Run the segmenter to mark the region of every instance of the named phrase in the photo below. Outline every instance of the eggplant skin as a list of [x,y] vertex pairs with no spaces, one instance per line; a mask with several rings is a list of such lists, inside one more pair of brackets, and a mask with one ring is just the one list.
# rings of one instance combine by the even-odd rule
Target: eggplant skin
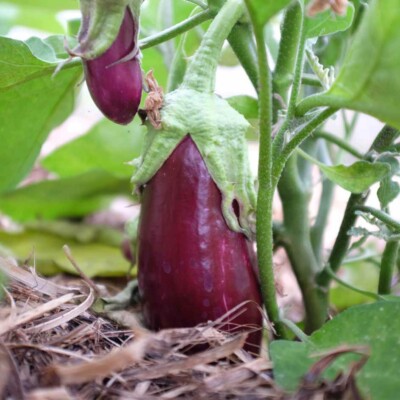
[[142,92],[142,73],[139,58],[136,56],[129,60],[118,63],[121,59],[125,57],[133,51],[135,47],[135,42],[137,35],[137,24],[133,18],[129,9],[127,8],[118,34],[115,40],[109,49],[100,56],[92,60],[83,60],[84,72],[88,87],[92,98],[97,106],[104,115],[111,120],[116,123],[124,125],[130,123],[136,114],[140,104]]
[[150,181],[142,188],[138,243],[138,280],[145,322],[150,329],[156,330],[168,328],[191,327],[210,320],[215,320],[236,306],[246,301],[252,301],[240,307],[241,314],[222,327],[223,330],[233,332],[250,325],[258,330],[249,335],[246,345],[247,350],[256,351],[261,341],[262,316],[259,310],[261,299],[258,281],[252,262],[254,255],[252,247],[244,235],[229,229],[222,214],[221,206],[222,194],[211,177],[197,147],[190,136],[186,136]]

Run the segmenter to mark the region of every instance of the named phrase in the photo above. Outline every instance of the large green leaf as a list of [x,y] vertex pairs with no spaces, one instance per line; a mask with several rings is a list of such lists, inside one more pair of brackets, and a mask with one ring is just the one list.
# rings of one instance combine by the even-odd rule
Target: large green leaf
[[[327,323],[310,337],[310,343],[294,343],[286,341],[276,341],[270,344],[270,352],[274,365],[274,375],[277,383],[286,390],[294,391],[300,382],[301,377],[305,375],[310,367],[317,359],[311,355],[336,348],[342,345],[367,345],[370,349],[370,357],[356,377],[359,388],[365,393],[366,397],[375,400],[397,400],[400,389],[400,382],[397,375],[400,368],[400,351],[398,334],[400,327],[400,302],[387,301],[353,307],[345,311]],[[341,356],[326,372],[331,379],[339,370],[349,370],[350,364],[359,356]]]
[[358,161],[349,166],[339,165],[330,166],[322,163],[300,149],[296,151],[303,157],[314,164],[318,165],[327,178],[345,189],[353,193],[361,193],[365,191],[373,184],[384,178],[390,171],[390,165],[387,163],[378,162]]
[[336,80],[330,90],[311,99],[304,101],[303,105],[326,105],[340,108],[341,107],[357,110],[372,115],[394,127],[400,128],[399,98],[400,88],[400,75],[399,71],[400,59],[400,9],[398,0],[372,0],[355,35],[347,54],[342,68]]
[[348,5],[346,14],[342,16],[334,13],[329,9],[312,17],[305,17],[305,24],[304,28],[306,37],[310,38],[322,36],[330,34],[348,29],[351,25],[353,20],[354,14],[354,7],[352,3],[349,3]]
[[36,54],[43,59],[36,58],[32,53],[28,45],[20,41],[0,37],[0,150],[0,192],[14,187],[31,169],[38,155],[44,141],[52,128],[61,123],[72,112],[74,103],[74,94],[78,80],[81,74],[81,68],[79,64],[71,68],[62,70],[56,77],[52,78],[56,64],[44,61],[52,56],[48,43],[41,42],[41,49],[37,40],[34,45]]
[[[21,232],[13,233],[0,231],[0,241],[5,248],[8,254],[12,254],[18,261],[23,262],[30,256],[35,263],[36,268],[39,273],[46,275],[53,275],[62,272],[78,274],[65,255],[62,249],[65,244],[69,246],[72,252],[74,258],[84,273],[90,277],[99,276],[103,277],[124,276],[128,273],[129,263],[124,259],[119,245],[115,245],[97,241],[88,241],[82,242],[73,238],[33,229],[27,229]],[[5,253],[0,248],[0,255]],[[79,231],[79,226],[75,227]],[[89,229],[84,226],[83,229]]]
[[42,160],[43,167],[61,177],[66,177],[81,174],[96,169],[106,171],[118,177],[122,177],[129,178],[132,174],[133,168],[125,163],[140,155],[145,130],[144,126],[141,126],[139,120],[135,119],[130,125],[126,126],[117,125],[107,120],[103,120],[99,123],[88,133],[70,142],[58,149]]
[[125,179],[117,178],[103,171],[92,171],[85,174],[67,178],[56,180],[43,181],[8,192],[4,193],[0,196],[0,210],[18,221],[25,221],[37,219],[50,219],[60,217],[82,216],[99,209],[106,207],[114,196],[118,194],[122,194],[129,195],[130,189],[129,179]]

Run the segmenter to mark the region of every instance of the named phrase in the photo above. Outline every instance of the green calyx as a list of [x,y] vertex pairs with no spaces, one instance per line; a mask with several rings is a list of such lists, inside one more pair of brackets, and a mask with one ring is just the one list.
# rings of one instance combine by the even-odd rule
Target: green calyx
[[[191,136],[204,160],[210,174],[222,194],[222,212],[228,226],[234,231],[241,232],[250,238],[253,237],[254,228],[253,218],[256,206],[256,198],[254,182],[251,176],[248,159],[246,135],[250,125],[244,117],[235,110],[223,99],[214,94],[215,74],[222,45],[235,24],[243,15],[245,8],[242,0],[227,0],[211,24],[203,38],[202,43],[189,65],[181,87],[165,96],[161,112],[161,129],[156,129],[148,123],[148,132],[142,157],[132,163],[137,169],[132,178],[132,182],[139,187],[149,181],[168,158],[177,146],[187,135]],[[233,208],[234,199],[239,203],[239,221]]]
[[[181,88],[166,95],[161,113],[162,130],[157,130],[148,123],[148,129],[143,156],[132,163],[138,167],[132,178],[132,182],[139,187],[149,181],[168,158],[180,142],[189,134],[201,153],[212,178],[222,193],[222,211],[227,224],[234,231],[242,232],[252,238],[253,226],[253,220],[256,204],[256,198],[253,179],[250,172],[245,135],[250,126],[246,119],[229,105],[225,100],[213,94],[199,92],[192,89]],[[231,205],[235,199],[238,203],[240,208],[240,217],[239,222]]]
[[[80,0],[80,5],[82,16],[81,27],[79,33],[79,44],[73,49],[69,51],[71,55],[80,57],[86,59],[93,59],[98,57],[104,53],[113,43],[117,36],[124,17],[125,11],[128,6],[138,26],[138,22],[142,0]],[[135,41],[137,38],[133,38]]]

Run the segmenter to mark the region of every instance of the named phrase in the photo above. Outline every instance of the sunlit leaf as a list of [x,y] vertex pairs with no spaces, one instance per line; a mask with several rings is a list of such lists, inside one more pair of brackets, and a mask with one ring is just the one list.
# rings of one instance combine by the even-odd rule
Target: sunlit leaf
[[348,5],[346,14],[342,16],[334,13],[329,9],[312,17],[306,17],[304,26],[306,38],[311,38],[330,34],[348,29],[351,25],[353,20],[354,14],[354,7],[352,3],[349,3]]
[[124,259],[119,246],[96,241],[84,242],[53,233],[30,229],[18,233],[0,232],[0,241],[7,249],[11,250],[16,259],[23,263],[30,255],[38,272],[47,275],[52,275],[63,272],[78,274],[65,255],[62,249],[65,244],[69,246],[76,261],[85,274],[90,277],[101,277],[124,276],[128,273],[129,263]]
[[146,130],[144,126],[141,126],[137,117],[132,123],[127,126],[121,126],[107,120],[103,120],[96,125],[90,132],[66,144],[49,155],[41,162],[43,167],[61,177],[67,177],[84,173],[95,169],[106,171],[118,177],[122,177],[129,178],[132,174],[133,168],[125,163],[139,156],[141,151],[144,134]]
[[92,171],[85,174],[62,179],[43,181],[8,192],[4,193],[0,196],[0,210],[18,221],[25,221],[37,219],[50,219],[60,217],[78,217],[103,208],[107,206],[115,195],[122,194],[129,195],[130,189],[129,179],[121,179],[101,171]]
[[400,58],[400,8],[397,0],[371,0],[360,25],[353,39],[337,79],[329,91],[318,95],[313,100],[314,104],[348,108],[370,114],[396,128],[400,128],[400,117],[398,101],[400,90],[400,76],[399,72]]
[[327,178],[345,189],[353,193],[361,193],[365,191],[374,183],[379,181],[387,175],[390,170],[390,164],[378,162],[358,161],[350,165],[351,166],[339,165],[330,166],[320,162],[303,151],[298,149],[298,153],[309,161],[319,166],[321,170]]

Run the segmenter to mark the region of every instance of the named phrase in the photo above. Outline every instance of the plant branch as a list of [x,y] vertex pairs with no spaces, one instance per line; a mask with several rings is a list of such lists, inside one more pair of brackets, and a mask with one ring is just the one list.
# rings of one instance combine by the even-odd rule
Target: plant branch
[[328,264],[325,268],[330,277],[341,285],[353,291],[361,294],[371,298],[375,300],[385,300],[383,297],[375,293],[363,290],[355,287],[349,284],[341,279],[333,272],[331,268],[330,268]]
[[314,75],[313,74],[303,73],[301,77],[301,83],[305,85],[318,87],[322,87],[321,81]]
[[382,257],[380,271],[378,289],[379,294],[391,294],[391,288],[392,280],[394,269],[396,265],[398,253],[400,243],[397,239],[397,241],[391,241],[386,243],[384,251]]
[[327,108],[320,113],[308,122],[292,139],[288,142],[280,153],[274,161],[273,170],[273,182],[276,184],[279,180],[285,165],[287,161],[292,154],[295,149],[317,128],[332,115],[338,110]]
[[149,48],[172,39],[181,34],[212,18],[212,14],[210,10],[204,10],[197,14],[163,31],[153,35],[147,37],[139,41],[139,46],[141,50]]
[[[279,50],[275,70],[273,76],[273,93],[279,95],[285,102],[287,99],[290,87],[293,81],[293,72],[295,69],[296,61],[298,58],[298,49],[301,36],[303,21],[303,12],[300,3],[296,2],[287,9],[285,13],[281,31],[281,40],[279,46]],[[278,100],[275,99],[274,104],[274,123],[277,119],[277,113],[281,106]]]
[[256,227],[257,235],[257,252],[262,294],[269,319],[273,322],[278,336],[282,338],[286,337],[285,329],[280,319],[279,311],[276,299],[275,279],[273,269],[273,223],[272,218],[273,196],[274,190],[271,177],[272,167],[272,140],[271,136],[272,128],[272,97],[270,69],[269,69],[263,32],[263,28],[257,24],[255,12],[249,0],[245,0],[246,5],[252,22],[257,46],[259,86],[259,109],[260,131],[259,162],[258,174],[259,184],[257,203]]
[[338,137],[327,132],[322,131],[318,131],[313,134],[313,137],[318,138],[324,139],[336,145],[350,154],[351,154],[357,158],[361,159],[365,156],[347,142],[344,140]]
[[394,219],[388,214],[381,210],[376,209],[372,207],[361,205],[354,207],[354,211],[360,211],[369,213],[373,216],[393,229],[398,233],[400,232],[400,222]]
[[[314,224],[311,228],[310,235],[311,242],[315,256],[319,265],[322,265],[322,255],[324,232],[327,225],[327,221],[332,202],[334,190],[334,186],[333,182],[325,178],[321,172],[322,184],[322,191],[317,214]],[[331,159],[328,151],[326,142],[320,141],[317,155],[318,159],[326,164],[331,164]],[[316,133],[312,134],[315,138]]]
[[237,23],[233,28],[228,38],[229,43],[244,69],[257,93],[258,91],[258,73],[257,54],[257,50],[254,42],[253,35],[250,25],[248,24]]

